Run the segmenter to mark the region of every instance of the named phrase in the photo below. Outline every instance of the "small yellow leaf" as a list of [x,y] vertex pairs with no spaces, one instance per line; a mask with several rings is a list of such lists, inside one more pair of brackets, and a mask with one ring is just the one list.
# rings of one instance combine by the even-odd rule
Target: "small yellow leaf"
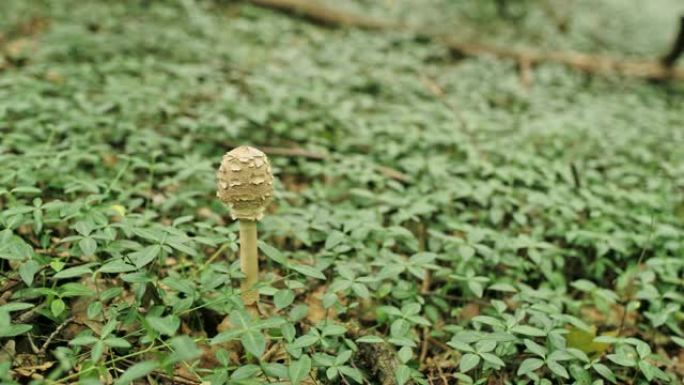
[[113,205],[109,207],[119,215],[117,216],[121,216],[122,217],[126,215],[126,210],[124,206],[116,204]]
[[[604,353],[609,348],[609,344],[594,342],[594,338],[596,338],[596,327],[592,325],[590,332],[574,327],[569,329],[569,332],[566,337],[568,347],[575,348],[580,350],[589,355],[599,355]],[[603,336],[613,336],[617,335],[617,331],[602,333]]]

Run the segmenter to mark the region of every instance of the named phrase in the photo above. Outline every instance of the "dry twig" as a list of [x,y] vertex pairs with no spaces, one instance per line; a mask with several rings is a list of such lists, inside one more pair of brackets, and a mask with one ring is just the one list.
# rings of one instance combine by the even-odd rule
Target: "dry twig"
[[41,347],[38,351],[37,353],[41,355],[45,354],[49,345],[54,338],[70,323],[74,320],[74,317],[69,317],[62,322],[48,337]]
[[300,17],[314,23],[334,27],[351,27],[363,29],[374,30],[385,29],[398,26],[384,21],[336,10],[309,0],[248,0],[252,4],[273,9]]

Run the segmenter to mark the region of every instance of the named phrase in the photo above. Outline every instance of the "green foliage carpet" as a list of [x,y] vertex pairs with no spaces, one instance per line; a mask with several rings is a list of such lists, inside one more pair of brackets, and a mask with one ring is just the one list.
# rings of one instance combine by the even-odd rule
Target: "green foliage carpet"
[[[516,63],[493,57],[454,57],[442,45],[408,31],[367,31],[325,28],[291,16],[239,2],[186,0],[145,1],[3,0],[0,4],[0,381],[4,384],[356,384],[680,384],[684,375],[684,92],[682,84],[588,75],[553,63],[534,67],[529,85],[522,82]],[[508,17],[500,17],[495,1],[387,1],[326,2],[351,12],[432,27],[455,36],[503,45],[652,58],[666,52],[677,28],[678,1],[560,1],[567,24],[563,32],[541,1],[511,1]],[[241,143],[260,147],[268,154],[277,178],[275,200],[259,225],[261,311],[247,311],[240,299],[237,225],[217,197],[215,173],[223,154]]]

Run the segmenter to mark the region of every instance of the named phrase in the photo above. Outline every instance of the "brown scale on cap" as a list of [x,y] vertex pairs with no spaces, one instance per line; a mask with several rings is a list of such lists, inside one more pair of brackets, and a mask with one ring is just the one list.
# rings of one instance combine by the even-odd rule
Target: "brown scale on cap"
[[247,146],[240,146],[225,154],[217,174],[218,184],[217,196],[222,201],[230,206],[232,219],[249,220],[258,220],[262,218],[265,208],[271,200],[273,195],[273,177],[269,161],[264,153],[255,148]]

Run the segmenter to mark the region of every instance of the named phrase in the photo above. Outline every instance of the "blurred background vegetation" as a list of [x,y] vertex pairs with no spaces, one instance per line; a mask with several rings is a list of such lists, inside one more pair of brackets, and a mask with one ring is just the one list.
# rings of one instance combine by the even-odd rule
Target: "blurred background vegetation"
[[[345,384],[678,384],[684,375],[684,92],[681,60],[669,69],[660,64],[678,36],[684,4],[678,0],[360,1],[246,1],[160,0],[93,1],[3,0],[0,5],[0,380],[4,383]],[[240,300],[237,228],[216,196],[215,171],[224,152],[246,142],[267,152],[277,177],[276,198],[260,226],[262,313],[249,314]]]

